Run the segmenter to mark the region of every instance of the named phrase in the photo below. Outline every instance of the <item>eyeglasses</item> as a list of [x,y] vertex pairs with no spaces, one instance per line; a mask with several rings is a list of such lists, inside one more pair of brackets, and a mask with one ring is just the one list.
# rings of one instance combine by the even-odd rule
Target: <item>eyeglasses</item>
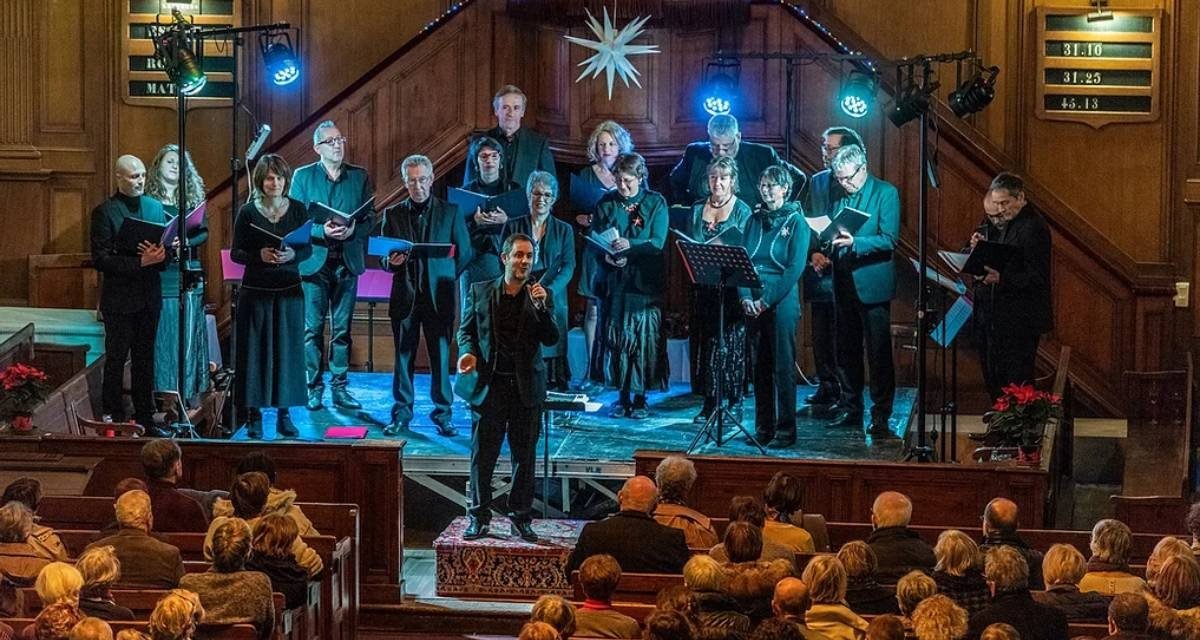
[[769,190],[775,188],[782,188],[783,186],[782,184],[774,183],[760,183],[759,188],[761,190]]
[[431,184],[433,180],[432,176],[422,176],[414,178],[406,178],[404,183],[411,185],[416,184],[423,185],[427,185]]
[[317,143],[319,145],[342,146],[348,141],[344,136],[339,136],[323,140]]
[[847,176],[834,176],[838,183],[842,184],[846,184],[854,180],[859,173],[865,169],[865,164],[860,164],[854,172]]
[[552,199],[556,196],[554,193],[541,191],[533,191],[530,195],[531,198],[540,199]]

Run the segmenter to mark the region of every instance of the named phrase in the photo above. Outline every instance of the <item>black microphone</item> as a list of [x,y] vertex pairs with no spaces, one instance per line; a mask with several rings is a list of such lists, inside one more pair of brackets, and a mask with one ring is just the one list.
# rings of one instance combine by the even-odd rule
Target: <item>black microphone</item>
[[526,288],[530,295],[530,299],[534,306],[537,310],[543,312],[546,310],[544,298],[540,299],[533,298],[532,293],[532,285],[527,283]]
[[255,138],[247,149],[245,156],[247,164],[256,157],[270,135],[272,129],[269,124],[262,124]]

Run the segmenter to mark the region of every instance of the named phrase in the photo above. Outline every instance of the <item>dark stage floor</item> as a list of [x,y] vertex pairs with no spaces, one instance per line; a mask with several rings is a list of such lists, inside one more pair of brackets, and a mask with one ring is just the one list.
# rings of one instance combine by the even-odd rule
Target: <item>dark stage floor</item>
[[[586,460],[630,462],[634,451],[640,449],[685,450],[699,428],[691,423],[701,403],[686,384],[676,384],[667,392],[650,394],[648,399],[652,416],[643,421],[609,418],[607,414],[608,405],[616,400],[616,391],[608,391],[592,399],[606,404],[599,412],[583,414],[569,424],[554,426],[551,437],[552,457],[556,460]],[[903,440],[875,438],[851,429],[828,429],[826,420],[805,408],[798,411],[798,441],[791,449],[768,450],[768,456],[813,459],[848,459],[899,460],[903,453]],[[337,425],[364,425],[370,427],[368,438],[384,438],[381,431],[388,421],[391,403],[391,373],[350,373],[350,389],[366,409],[355,413],[332,408],[327,391],[325,409],[311,413],[302,407],[292,408],[293,419],[304,440],[320,440],[327,427]],[[470,412],[460,400],[454,399],[453,423],[459,430],[459,436],[448,438],[438,435],[428,417],[432,409],[428,392],[429,376],[417,374],[415,384],[417,401],[411,430],[399,436],[407,441],[405,457],[468,457],[470,452]],[[910,417],[915,397],[915,389],[899,388],[890,425],[894,434],[903,434]],[[699,448],[697,453],[745,456],[760,454],[738,436],[719,449],[711,442]],[[264,436],[274,438],[274,412],[267,409],[264,413]],[[754,411],[752,398],[746,398],[743,423],[752,431]],[[812,387],[800,386],[797,394],[798,402],[813,391]],[[244,429],[235,435],[236,439],[246,439]]]

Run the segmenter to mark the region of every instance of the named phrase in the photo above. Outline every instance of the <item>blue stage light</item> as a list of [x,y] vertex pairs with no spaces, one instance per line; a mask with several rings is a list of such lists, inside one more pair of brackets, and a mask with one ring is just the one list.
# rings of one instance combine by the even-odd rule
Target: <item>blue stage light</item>
[[737,92],[737,84],[733,77],[725,73],[717,73],[708,79],[703,87],[702,98],[702,104],[706,113],[711,116],[729,114],[732,110]]
[[839,95],[840,108],[846,116],[857,119],[865,117],[870,112],[870,103],[874,100],[875,84],[873,77],[862,72],[852,71],[842,85]]
[[282,86],[290,84],[299,78],[300,72],[299,62],[291,42],[290,35],[285,32],[281,34],[264,34],[260,39],[260,46],[265,66],[272,81],[276,86]]

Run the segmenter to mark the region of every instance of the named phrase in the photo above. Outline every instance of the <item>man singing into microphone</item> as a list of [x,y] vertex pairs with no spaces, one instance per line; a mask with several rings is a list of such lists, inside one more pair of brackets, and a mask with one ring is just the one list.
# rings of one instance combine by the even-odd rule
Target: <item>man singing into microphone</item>
[[506,433],[512,457],[513,479],[508,499],[508,511],[519,537],[532,543],[538,539],[531,526],[535,456],[543,402],[546,395],[546,368],[540,347],[554,345],[559,339],[548,291],[539,283],[526,283],[534,261],[534,244],[528,235],[514,233],[504,241],[500,257],[505,271],[501,278],[471,285],[457,336],[459,354],[456,392],[472,407],[475,418],[470,467],[470,520],[463,539],[477,539],[488,535],[491,512],[493,471]]

